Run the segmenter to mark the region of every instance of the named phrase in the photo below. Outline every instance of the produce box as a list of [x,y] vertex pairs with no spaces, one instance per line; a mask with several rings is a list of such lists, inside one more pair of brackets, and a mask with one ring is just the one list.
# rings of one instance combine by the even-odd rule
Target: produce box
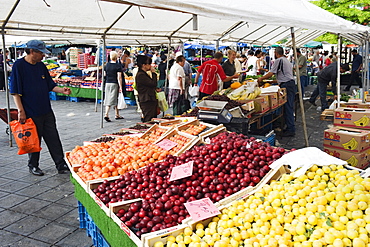
[[347,108],[339,107],[341,108],[337,108],[334,112],[334,126],[350,127],[364,129],[370,129],[370,109],[365,109]]
[[268,95],[261,95],[254,99],[253,98],[254,104],[255,113],[264,113],[270,110],[269,102],[269,98]]
[[245,100],[247,101],[242,103],[245,103],[241,106],[240,106],[243,110],[250,111],[254,109],[254,101],[252,100]]
[[203,133],[205,133],[209,131],[211,131],[217,126],[215,125],[203,122],[197,119],[194,120],[190,121],[177,126],[177,130],[191,135],[198,136]]
[[359,153],[369,149],[370,147],[370,131],[355,129],[339,127],[334,127],[324,131],[324,141],[323,143],[324,147],[333,148],[346,151],[355,153]]
[[277,108],[279,106],[278,97],[278,93],[267,93],[262,95],[268,95],[269,101],[269,107],[272,109]]
[[173,130],[173,128],[169,127],[160,126],[156,124],[155,124],[146,131],[141,137],[142,139],[146,139],[152,142],[152,143],[156,143],[157,141],[171,130]]
[[364,169],[369,166],[370,162],[370,152],[369,150],[361,152],[362,153],[355,153],[342,150],[340,150],[333,148],[325,147],[324,150],[327,153],[333,156],[348,162],[348,164],[352,166],[357,168]]
[[73,164],[71,163],[69,158],[70,152],[66,152],[65,155],[65,159],[72,176],[80,185],[86,192],[87,190],[87,184],[78,176],[76,172],[77,172],[79,167],[81,167],[81,165],[79,164]]
[[[161,142],[166,139],[170,140],[175,142],[179,144],[171,149],[170,151],[174,152],[173,155],[177,156],[187,150],[194,146],[199,140],[199,138],[186,133],[183,133],[175,129],[171,129],[155,142],[155,144],[159,144]],[[187,138],[187,142],[182,144],[181,142],[183,138]],[[174,137],[177,140],[173,140]]]
[[333,121],[334,117],[334,110],[330,109],[326,109],[321,113],[320,118],[320,120],[325,121]]
[[286,103],[287,101],[287,93],[286,88],[280,88],[278,91],[277,96],[278,94],[278,104],[281,105]]
[[369,103],[355,102],[342,102],[344,103],[340,103],[340,107],[349,108],[355,108],[370,109],[370,101]]
[[222,125],[218,125],[219,127],[214,129],[211,131],[206,133],[202,133],[200,136],[203,142],[205,143],[209,143],[210,141],[209,139],[216,136],[221,133],[227,131],[225,127],[221,124]]
[[116,177],[111,177],[102,179],[98,179],[89,181],[87,181],[87,192],[94,200],[105,213],[110,217],[110,211],[108,207],[105,204],[93,191],[95,189],[105,181],[103,180],[115,180],[119,177],[118,176]]
[[174,120],[170,120],[164,121],[159,123],[159,126],[166,127],[176,127],[183,122],[179,119],[172,119]]
[[109,209],[110,215],[109,215],[112,219],[128,236],[138,247],[142,247],[143,243],[139,237],[133,232],[131,230],[127,225],[122,222],[120,218],[116,215],[121,209],[127,210],[130,206],[133,203],[141,200],[140,197],[139,199],[135,199],[123,202],[121,202],[113,203],[109,204]]
[[366,94],[365,98],[365,102],[370,102],[370,95],[368,94]]
[[174,235],[178,235],[189,225],[185,224],[180,224],[180,225],[169,228],[162,230],[146,234],[142,235],[143,246],[146,247],[150,247],[154,246],[155,243],[160,241],[161,242],[165,245],[169,236]]

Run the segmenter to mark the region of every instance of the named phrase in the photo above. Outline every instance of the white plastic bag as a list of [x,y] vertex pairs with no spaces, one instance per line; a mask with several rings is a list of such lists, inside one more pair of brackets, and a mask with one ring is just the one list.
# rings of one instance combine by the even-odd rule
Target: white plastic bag
[[119,93],[118,100],[117,108],[119,109],[123,109],[127,108],[127,103],[126,105],[125,100],[122,93]]
[[199,86],[197,85],[190,85],[189,90],[189,95],[192,97],[198,97],[199,95]]

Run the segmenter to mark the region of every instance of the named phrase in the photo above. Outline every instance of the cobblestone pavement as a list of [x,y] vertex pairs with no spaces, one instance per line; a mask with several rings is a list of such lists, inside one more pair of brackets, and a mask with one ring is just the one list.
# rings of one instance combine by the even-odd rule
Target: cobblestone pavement
[[[92,245],[92,240],[86,236],[86,229],[79,229],[77,202],[73,194],[74,189],[69,180],[69,175],[58,175],[47,149],[46,144],[42,144],[43,149],[41,153],[40,168],[45,172],[45,176],[41,177],[33,176],[27,170],[27,155],[17,155],[17,147],[13,142],[13,147],[9,147],[8,136],[5,132],[6,124],[0,121],[0,196],[3,200],[0,200],[0,246],[35,246],[39,247],[46,246],[73,246],[80,247]],[[52,106],[56,115],[58,128],[65,152],[71,150],[77,145],[82,145],[83,141],[92,140],[106,133],[113,133],[122,128],[131,126],[140,121],[140,116],[136,111],[136,107],[130,106],[120,113],[126,118],[122,120],[114,120],[113,110],[110,116],[113,122],[105,123],[102,129],[100,119],[101,113],[99,104],[97,113],[95,110],[95,102],[71,102],[62,100],[60,101],[52,101]],[[331,122],[320,121],[320,113],[310,103],[305,103],[308,133],[310,145],[322,148],[322,141],[323,131]],[[304,147],[304,141],[299,110],[297,116],[297,133],[295,137],[278,139],[277,144],[289,149]],[[0,91],[0,108],[6,108],[5,93]],[[10,98],[11,108],[15,108],[12,97]]]

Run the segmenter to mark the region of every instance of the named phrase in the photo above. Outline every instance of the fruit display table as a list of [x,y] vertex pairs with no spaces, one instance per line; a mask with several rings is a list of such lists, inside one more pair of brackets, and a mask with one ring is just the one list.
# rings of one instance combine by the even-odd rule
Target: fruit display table
[[[71,89],[71,94],[68,96],[72,97],[83,98],[88,98],[95,99],[96,97],[96,89],[91,88],[87,88],[71,87],[67,87]],[[101,92],[102,91],[98,90],[98,99],[101,99]],[[59,94],[57,95],[61,95],[65,96],[64,94]]]
[[111,247],[118,247],[122,246],[129,247],[135,247],[136,245],[120,228],[112,219],[105,214],[98,205],[93,199],[81,186],[72,176],[70,178],[75,190],[75,196],[78,201],[81,202],[86,209],[88,213],[91,217]]

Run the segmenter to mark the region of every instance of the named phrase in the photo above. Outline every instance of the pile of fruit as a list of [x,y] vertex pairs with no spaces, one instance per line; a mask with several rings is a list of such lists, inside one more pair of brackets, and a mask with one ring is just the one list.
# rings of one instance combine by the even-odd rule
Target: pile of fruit
[[146,130],[150,128],[150,126],[142,124],[136,124],[135,126],[129,127],[129,129],[142,130]]
[[185,113],[180,116],[182,117],[197,117],[199,112],[199,108],[198,107],[194,107],[193,109],[188,112]]
[[117,132],[110,134],[113,135],[123,136],[127,135],[136,134],[128,131],[119,131],[121,132]]
[[182,132],[187,133],[191,135],[194,135],[195,136],[199,134],[207,128],[207,126],[203,124],[198,124],[200,125],[191,125],[187,128],[184,130],[182,130]]
[[90,142],[102,143],[100,142],[107,142],[115,140],[115,138],[113,137],[108,136],[104,136],[99,138],[98,138]]
[[148,135],[141,137],[144,139],[149,141],[153,143],[157,140],[166,132],[167,132],[167,129],[159,128],[160,127],[156,128],[148,133]]
[[[199,223],[194,231],[188,227],[179,236],[172,236],[168,238],[167,247],[176,246],[276,246],[311,246],[315,247],[328,246],[338,247],[343,246],[351,246],[360,247],[369,246],[370,226],[370,178],[362,178],[357,170],[348,170],[341,166],[334,165],[319,167],[315,165],[302,176],[295,178],[289,174],[283,175],[280,181],[272,181],[270,185],[265,185],[256,193],[245,200],[236,201],[226,208],[205,227]],[[164,244],[156,243],[158,247]]]
[[169,149],[169,154],[174,155],[179,151],[187,144],[192,140],[182,135],[176,134],[172,136],[167,138],[168,139],[173,142],[175,142],[178,144],[170,150]]
[[[138,202],[131,204],[128,210],[121,210],[117,215],[129,228],[139,236],[145,233],[167,228],[181,223],[188,215],[184,203],[207,197],[216,202],[249,186],[255,186],[270,170],[268,165],[286,153],[285,149],[272,147],[267,143],[256,142],[255,138],[251,138],[233,133],[224,132],[211,139],[211,144],[196,146],[177,157],[169,155],[164,161],[158,162],[136,171],[126,173],[116,180],[105,181],[93,191],[107,205],[114,202],[142,198],[142,202]],[[169,181],[171,173],[173,167],[189,162],[193,161],[193,171],[191,176],[177,180]]]
[[242,90],[236,90],[227,95],[231,100],[242,100],[253,99],[257,97],[261,94],[261,90],[259,87],[255,87],[254,91],[250,93],[249,90],[250,89],[245,88]]
[[77,173],[81,178],[84,181],[121,175],[129,171],[136,170],[149,164],[165,158],[170,153],[147,140],[142,139],[138,137],[124,136],[109,142],[93,144],[85,146],[78,146],[70,152],[69,157],[70,164],[81,164],[81,166],[78,170]]

